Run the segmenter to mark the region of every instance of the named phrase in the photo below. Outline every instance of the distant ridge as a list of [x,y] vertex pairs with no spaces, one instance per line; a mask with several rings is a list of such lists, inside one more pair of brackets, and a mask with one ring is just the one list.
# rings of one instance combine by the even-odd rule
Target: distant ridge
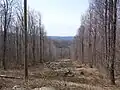
[[74,36],[48,36],[49,39],[56,40],[71,40],[69,41],[73,40]]

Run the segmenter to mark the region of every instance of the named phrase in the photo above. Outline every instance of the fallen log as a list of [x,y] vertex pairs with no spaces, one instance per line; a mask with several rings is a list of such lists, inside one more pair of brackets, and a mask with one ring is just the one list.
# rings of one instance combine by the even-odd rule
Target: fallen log
[[18,77],[10,76],[4,75],[0,75],[0,78],[4,78],[15,79],[22,79],[24,78]]

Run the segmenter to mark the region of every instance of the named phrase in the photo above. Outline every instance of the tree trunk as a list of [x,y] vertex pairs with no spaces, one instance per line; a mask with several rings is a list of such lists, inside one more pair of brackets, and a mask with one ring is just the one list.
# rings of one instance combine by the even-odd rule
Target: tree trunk
[[97,24],[97,19],[95,17],[95,23],[96,25],[94,31],[94,37],[93,50],[93,60],[95,66],[96,64],[96,43],[97,31],[97,26],[96,22]]
[[20,64],[19,55],[19,45],[18,38],[19,40],[18,36],[19,38],[18,34],[19,36],[18,31],[18,27],[16,25],[16,60],[17,64]]
[[4,35],[3,48],[3,67],[5,71],[6,69],[6,49],[7,37],[7,11],[5,11],[5,15],[4,28]]
[[92,35],[91,36],[92,28],[92,12],[90,10],[90,24],[89,31],[89,35],[88,39],[89,37],[88,46],[88,51],[89,49],[88,54],[88,58],[90,61],[90,65],[91,69],[93,66],[92,53],[92,45],[91,41]]
[[82,55],[82,63],[84,63],[84,29],[85,29],[83,25],[81,29],[82,29],[82,36],[81,40],[82,38],[81,43]]
[[43,53],[42,46],[42,34],[41,23],[41,19],[40,17],[39,23],[40,35],[40,63],[43,63],[43,58],[42,51]]
[[32,48],[33,60],[33,64],[34,66],[36,61],[35,58],[35,46],[36,48],[35,43],[35,27],[34,25],[33,36],[32,34],[33,43]]
[[28,81],[28,64],[27,59],[28,59],[27,46],[28,46],[27,43],[28,42],[27,37],[27,0],[24,0],[24,22],[25,36],[25,60],[24,64],[25,70],[25,81]]
[[111,35],[111,51],[110,49],[111,52],[110,63],[111,61],[110,66],[110,72],[111,84],[115,85],[115,74],[114,76],[115,72],[114,74],[115,66],[114,67],[115,59],[115,54],[116,40],[116,28],[117,14],[117,0],[112,1],[114,0],[110,0],[109,4],[110,2],[110,19],[111,27],[110,31]]

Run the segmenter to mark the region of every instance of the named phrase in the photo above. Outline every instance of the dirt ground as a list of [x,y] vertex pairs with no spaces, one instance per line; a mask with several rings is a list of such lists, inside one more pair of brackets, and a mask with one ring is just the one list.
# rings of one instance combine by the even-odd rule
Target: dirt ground
[[[117,85],[113,86],[109,84],[109,81],[104,74],[100,73],[97,69],[93,68],[88,67],[90,66],[80,64],[78,61],[72,61],[68,59],[64,59],[66,60],[61,60],[48,63],[44,64],[45,65],[40,65],[40,64],[33,67],[29,67],[29,79],[28,83],[25,83],[24,80],[24,70],[19,70],[14,69],[5,71],[4,70],[0,70],[0,75],[7,76],[9,77],[1,78],[0,79],[0,90],[120,90],[119,83],[118,79],[117,81]],[[42,88],[40,87],[50,87],[53,89],[39,89],[37,88]],[[10,77],[12,78],[9,78]],[[13,78],[14,77],[16,78]]]

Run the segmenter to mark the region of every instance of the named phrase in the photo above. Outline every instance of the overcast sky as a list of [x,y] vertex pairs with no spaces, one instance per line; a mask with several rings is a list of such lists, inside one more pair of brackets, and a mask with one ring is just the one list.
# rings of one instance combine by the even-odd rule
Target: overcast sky
[[29,7],[35,10],[40,12],[42,16],[42,21],[45,27],[46,32],[47,30],[47,35],[52,36],[74,36],[76,34],[77,30],[80,25],[80,18],[83,13],[87,10],[88,6],[88,0],[28,0]]

